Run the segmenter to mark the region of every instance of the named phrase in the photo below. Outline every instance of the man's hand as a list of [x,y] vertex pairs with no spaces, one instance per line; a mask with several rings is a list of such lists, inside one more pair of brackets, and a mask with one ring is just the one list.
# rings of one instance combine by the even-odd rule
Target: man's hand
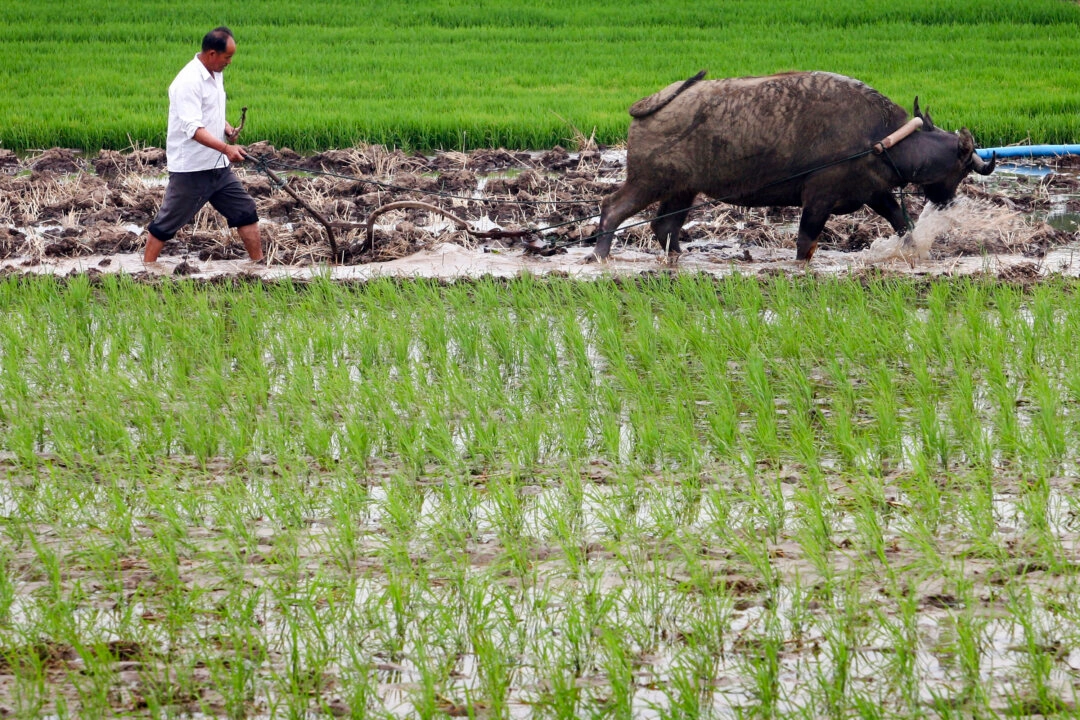
[[[192,137],[195,141],[213,150],[218,151],[225,155],[232,162],[243,162],[246,158],[243,147],[225,142],[211,134],[205,127],[199,127]],[[227,125],[226,132],[233,128]]]
[[239,135],[239,129],[231,126],[230,124],[226,123],[225,126],[225,137],[227,141],[231,143],[236,141]]
[[248,158],[242,146],[230,144],[226,144],[223,152],[231,162],[242,162]]

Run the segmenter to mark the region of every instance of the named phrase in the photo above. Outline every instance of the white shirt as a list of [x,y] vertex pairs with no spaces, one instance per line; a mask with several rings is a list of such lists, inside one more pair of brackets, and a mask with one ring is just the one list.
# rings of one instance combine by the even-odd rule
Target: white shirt
[[199,128],[203,127],[216,137],[224,141],[226,96],[223,83],[223,74],[209,72],[196,55],[178,74],[169,88],[170,104],[166,147],[167,163],[169,172],[189,172],[226,167],[230,164],[228,158],[222,153],[197,142],[191,138]]

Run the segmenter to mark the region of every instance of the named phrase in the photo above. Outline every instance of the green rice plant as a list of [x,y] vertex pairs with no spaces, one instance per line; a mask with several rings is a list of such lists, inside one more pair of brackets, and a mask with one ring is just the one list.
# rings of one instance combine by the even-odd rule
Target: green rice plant
[[524,541],[525,533],[525,507],[519,495],[516,482],[512,479],[496,478],[489,482],[488,494],[493,506],[491,523],[494,527],[511,569],[518,577],[527,575],[531,566],[527,555]]
[[988,468],[992,462],[991,451],[993,447],[988,441],[977,406],[978,396],[976,392],[976,381],[967,362],[956,363],[952,380],[949,404],[949,417],[958,449],[963,452],[967,461],[975,467]]
[[640,554],[628,553],[619,558],[627,567],[625,586],[628,591],[625,595],[621,618],[624,625],[617,630],[641,653],[663,646],[665,638],[675,636],[679,631],[679,619],[694,609],[685,594],[671,592],[670,564],[658,552]]
[[549,687],[533,704],[541,717],[559,718],[580,716],[585,698],[585,694],[572,667],[565,665],[565,657],[549,657],[557,652],[550,645],[546,645],[543,651],[542,661],[543,675]]
[[698,653],[685,652],[674,661],[667,680],[662,686],[667,703],[654,709],[661,718],[699,718],[711,716],[712,694],[708,688],[715,674],[714,659],[705,657]]
[[961,679],[963,684],[962,692],[968,706],[978,712],[985,712],[989,711],[987,694],[983,677],[983,661],[987,644],[986,633],[987,620],[979,616],[975,611],[976,602],[970,583],[964,581],[959,583],[957,595],[964,604],[964,609],[956,618],[956,654],[959,661]]
[[918,614],[919,596],[907,588],[896,587],[890,594],[896,603],[896,613],[891,617],[884,617],[880,608],[874,611],[878,614],[878,626],[882,628],[891,643],[888,666],[889,687],[899,695],[901,713],[916,714],[923,711],[918,684],[910,681],[916,674],[920,642],[918,626]]
[[1017,505],[1022,517],[1022,527],[1030,537],[1034,540],[1037,547],[1051,548],[1056,544],[1050,531],[1050,489],[1046,478],[1042,476],[1034,476],[1023,483],[1021,493]]
[[747,360],[746,369],[746,377],[749,387],[750,402],[755,421],[754,434],[755,448],[765,459],[774,461],[779,458],[780,448],[779,421],[776,408],[776,401],[772,387],[772,383],[767,373],[764,358],[752,354]]
[[1007,557],[1007,551],[1001,546],[998,534],[998,519],[995,515],[995,489],[992,476],[983,477],[972,477],[972,482],[962,491],[958,490],[961,494],[957,502],[958,513],[965,529],[965,541],[970,547],[969,556],[987,558],[1002,561]]
[[1064,703],[1051,677],[1057,653],[1057,641],[1041,627],[1035,608],[1035,604],[1030,588],[1012,587],[1005,600],[1016,616],[1022,629],[1022,641],[1016,650],[1024,656],[1021,665],[1023,673],[1010,692],[1011,705],[1018,711],[1024,708],[1043,714],[1060,712]]
[[231,642],[225,643],[225,654],[220,656],[215,652],[216,648],[209,647],[204,651],[207,658],[206,663],[216,686],[223,696],[225,715],[231,718],[241,718],[249,715],[254,704],[257,679],[257,667],[268,658],[266,649],[257,645],[257,641],[250,635],[242,638],[231,638]]
[[778,713],[779,705],[783,698],[783,687],[780,680],[780,655],[783,646],[783,642],[775,615],[771,613],[765,613],[764,631],[758,636],[744,639],[739,659],[746,667],[745,673],[750,676],[753,684],[751,690],[755,703],[750,712],[753,716],[769,717],[774,716]]
[[852,485],[854,496],[854,519],[855,529],[864,551],[879,561],[883,567],[888,567],[887,545],[883,520],[887,522],[889,507],[883,496],[880,484],[870,477],[856,478]]
[[[3,653],[6,664],[15,671],[10,698],[15,712],[30,716],[40,716],[49,701],[50,690],[47,686],[47,669],[45,665],[46,658],[32,646],[25,649],[29,652],[12,649]],[[59,714],[61,708],[57,708]]]
[[[726,709],[777,716],[957,714],[1001,708],[1063,708],[1056,651],[1077,634],[1069,602],[1076,580],[1068,550],[1073,423],[1071,283],[1048,283],[1036,297],[985,280],[926,284],[805,278],[771,279],[682,275],[644,282],[484,281],[444,286],[380,280],[347,288],[330,283],[203,286],[186,281],[147,287],[122,278],[67,287],[54,279],[0,281],[0,335],[19,338],[0,352],[0,467],[0,659],[14,671],[10,706],[27,715],[129,711],[103,690],[116,677],[114,637],[143,647],[139,692],[150,712],[387,714],[415,701],[415,713],[514,712],[525,701],[537,716],[634,714],[655,700],[657,713],[714,715]],[[215,406],[222,433],[201,457],[185,449],[178,430],[188,406]],[[1003,454],[990,381],[998,366],[1014,394],[1018,446]],[[44,445],[20,455],[18,406],[37,411]],[[1053,452],[1034,416],[1053,403],[1063,445]],[[854,418],[842,444],[829,409],[844,405]],[[484,317],[502,311],[501,348],[489,342]],[[71,422],[69,409],[113,419],[97,427]],[[242,422],[251,428],[233,444],[224,429]],[[389,695],[400,682],[416,691],[405,698]],[[162,359],[145,366],[142,341]],[[772,412],[763,443],[756,418]],[[722,452],[712,428],[728,423]],[[732,417],[710,419],[724,399]],[[125,428],[125,437],[105,442],[110,427]],[[802,323],[805,342],[788,337]],[[1043,648],[1030,662],[1026,644]]]
[[801,489],[795,493],[794,500],[798,509],[799,525],[793,534],[804,556],[821,578],[823,582],[822,587],[827,591],[831,589],[835,572],[833,566],[831,554],[834,546],[833,536],[834,530],[829,491],[827,487],[820,480],[807,483],[806,489]]
[[1036,408],[1032,419],[1033,423],[1034,437],[1032,443],[1036,456],[1036,462],[1044,472],[1056,472],[1065,453],[1066,443],[1065,427],[1061,397],[1056,379],[1049,377],[1045,371],[1038,366],[1037,358],[1027,365],[1029,369],[1028,381]]
[[879,365],[870,374],[868,381],[872,395],[870,403],[874,426],[876,444],[875,451],[878,466],[876,470],[883,474],[886,468],[894,464],[901,454],[902,438],[902,426],[895,368],[885,365]]
[[916,462],[928,470],[933,466],[948,467],[952,454],[952,447],[948,433],[939,416],[940,389],[936,380],[924,365],[916,364],[912,369],[915,385],[912,401],[918,418],[918,435],[920,442],[920,457],[912,458],[912,462]]
[[[375,676],[375,672],[364,657],[353,654],[349,657],[350,662],[342,671],[341,693],[345,705],[352,716],[362,716],[376,717],[385,715],[379,712],[379,703],[377,693],[377,680]],[[326,708],[332,711],[337,708]]]
[[634,692],[633,668],[625,636],[620,632],[602,627],[600,641],[604,651],[603,668],[608,687],[608,692],[605,713],[613,717],[627,718],[632,716]]
[[832,441],[846,467],[855,469],[864,463],[866,450],[858,426],[858,396],[847,371],[842,363],[833,360],[828,366],[833,388],[834,400],[828,423]]
[[[6,76],[13,78],[0,113],[3,145],[20,149],[57,145],[126,147],[133,142],[163,144],[166,88],[206,30],[193,18],[213,16],[234,26],[239,43],[238,59],[228,73],[232,100],[252,108],[249,133],[303,151],[363,140],[411,148],[546,147],[592,133],[605,144],[625,137],[628,104],[708,65],[711,77],[740,76],[795,68],[840,71],[866,80],[907,106],[914,93],[931,99],[940,124],[972,127],[984,145],[1031,137],[1049,142],[1074,140],[1076,96],[1063,69],[1073,55],[1069,34],[1076,21],[1076,9],[1051,0],[931,3],[924,0],[887,13],[854,4],[749,3],[691,11],[649,1],[629,8],[604,0],[570,8],[560,4],[524,7],[498,1],[475,5],[423,3],[404,8],[317,1],[298,11],[277,3],[256,7],[194,5],[191,15],[179,15],[165,3],[122,4],[106,15],[88,2],[73,3],[63,11],[19,0],[4,7]],[[132,75],[119,57],[138,57],[141,72]],[[153,36],[161,40],[162,50],[147,53],[144,41]],[[883,51],[896,61],[885,67],[878,61]],[[289,68],[278,62],[285,55],[298,61]],[[106,45],[121,49],[114,55],[100,51]],[[163,21],[170,30],[154,34]],[[984,90],[1000,88],[991,99]]]
[[705,399],[702,401],[707,409],[704,420],[707,428],[708,445],[717,460],[738,458],[738,439],[740,408],[737,404],[724,368],[724,372],[706,372],[704,379]]
[[785,393],[789,406],[786,411],[787,428],[789,433],[794,456],[806,469],[808,473],[817,473],[820,469],[820,444],[817,434],[818,412],[814,402],[814,389],[806,374],[801,368],[788,365],[781,369],[782,375],[782,383],[785,387]]
[[834,602],[838,605],[836,614],[831,616],[823,628],[825,650],[828,660],[818,668],[817,686],[820,691],[819,703],[824,714],[833,717],[843,716],[849,703],[852,691],[852,669],[858,659],[859,646],[859,629],[865,624],[858,578],[848,578],[834,595]]

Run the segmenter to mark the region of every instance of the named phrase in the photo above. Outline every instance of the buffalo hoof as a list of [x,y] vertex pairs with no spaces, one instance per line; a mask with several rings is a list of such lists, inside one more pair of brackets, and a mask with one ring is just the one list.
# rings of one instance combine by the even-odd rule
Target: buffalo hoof
[[797,247],[796,259],[801,261],[810,262],[818,247],[818,243],[816,241],[808,246],[800,244]]
[[601,257],[594,253],[590,253],[590,254],[586,256],[582,262],[585,264],[592,264],[604,262],[606,259],[606,257]]

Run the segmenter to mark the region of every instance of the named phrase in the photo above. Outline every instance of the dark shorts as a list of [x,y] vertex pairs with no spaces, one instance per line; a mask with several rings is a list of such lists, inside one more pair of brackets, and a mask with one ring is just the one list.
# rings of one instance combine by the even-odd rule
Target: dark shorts
[[229,227],[241,227],[259,222],[255,204],[230,167],[202,171],[170,173],[163,203],[152,223],[147,228],[150,234],[162,241],[171,240],[182,227],[189,222],[207,202],[226,218]]

